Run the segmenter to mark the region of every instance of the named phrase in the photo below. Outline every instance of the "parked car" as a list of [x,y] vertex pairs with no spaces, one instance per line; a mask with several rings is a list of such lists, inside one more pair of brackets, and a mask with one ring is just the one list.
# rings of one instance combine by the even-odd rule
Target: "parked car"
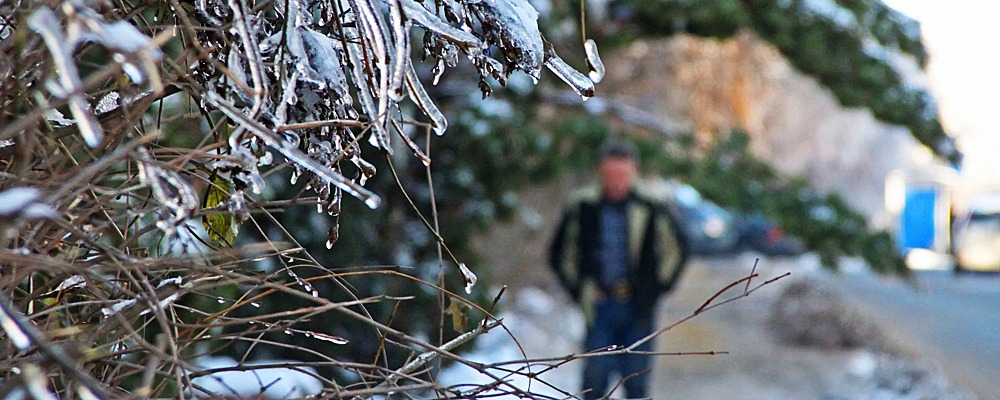
[[688,242],[690,253],[697,255],[714,255],[749,250],[773,256],[802,254],[805,250],[805,245],[801,240],[785,233],[780,225],[758,213],[747,215],[725,209],[711,201],[703,198],[695,188],[685,183],[673,181],[667,183],[666,189],[672,212]]
[[674,181],[668,184],[668,196],[671,213],[678,222],[679,228],[687,240],[690,253],[697,255],[710,255],[730,252],[734,250],[740,239],[740,235],[735,225],[733,216],[726,210],[714,203],[703,198],[699,192],[690,185]]
[[966,214],[957,218],[953,226],[952,250],[954,254],[955,261],[954,266],[956,272],[969,271],[1000,271],[1000,207],[974,207]]
[[776,222],[765,217],[758,213],[738,218],[737,226],[740,236],[739,248],[745,250],[752,250],[768,256],[785,256],[798,255],[805,252],[806,246],[802,240],[786,233],[784,229]]

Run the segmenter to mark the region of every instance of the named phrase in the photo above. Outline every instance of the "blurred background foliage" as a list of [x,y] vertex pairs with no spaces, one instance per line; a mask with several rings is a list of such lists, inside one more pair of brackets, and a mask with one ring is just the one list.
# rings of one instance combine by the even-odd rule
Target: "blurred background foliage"
[[[905,81],[896,68],[900,57],[912,57],[921,68],[926,67],[928,53],[921,40],[919,23],[890,8],[878,0],[720,0],[710,1],[640,0],[608,1],[606,23],[590,27],[588,31],[602,44],[622,44],[638,38],[667,36],[680,33],[716,38],[729,38],[742,29],[748,29],[776,47],[796,69],[816,79],[833,93],[843,106],[868,108],[878,120],[907,127],[915,138],[939,155],[952,161],[961,159],[952,140],[945,132],[939,120],[935,101],[927,89]],[[566,10],[562,19],[579,15],[578,3],[570,2],[573,6]]]
[[[629,128],[613,128],[600,118],[584,116],[578,109],[562,108],[553,115],[540,115],[541,91],[562,86],[553,79],[543,80],[537,89],[518,76],[486,100],[462,88],[478,77],[449,70],[450,80],[429,89],[451,123],[445,137],[431,140],[433,187],[443,238],[460,259],[479,269],[492,267],[470,249],[470,239],[499,222],[508,221],[520,205],[519,194],[566,174],[588,174],[596,161],[595,149],[608,137],[626,138],[640,145],[645,172],[687,182],[720,206],[746,213],[760,213],[778,222],[788,233],[802,239],[826,266],[835,270],[841,257],[860,257],[876,272],[906,274],[905,268],[887,232],[870,230],[865,216],[849,207],[838,194],[819,194],[798,177],[779,176],[766,160],[755,159],[748,151],[748,136],[740,131],[716,133],[718,140],[707,148],[695,143],[693,133],[671,139],[635,135]],[[876,1],[839,1],[862,23],[849,29],[812,16],[801,1],[756,0],[680,1],[626,1],[610,1],[606,21],[588,21],[588,35],[598,40],[604,52],[639,38],[685,33],[722,38],[748,27],[781,50],[792,64],[830,89],[845,107],[868,107],[879,119],[908,127],[915,137],[945,157],[955,157],[943,143],[947,141],[925,89],[906,86],[890,62],[866,50],[870,40],[915,58],[923,66],[927,56],[913,22]],[[415,204],[411,205],[400,193],[385,161],[375,163],[379,173],[365,185],[386,199],[379,212],[368,212],[359,202],[344,201],[344,213],[353,217],[340,220],[340,239],[329,252],[324,247],[331,220],[314,212],[313,205],[296,206],[274,217],[284,226],[297,228],[293,235],[324,266],[391,265],[406,269],[428,282],[437,282],[438,252],[435,240],[412,210],[414,206],[427,216],[433,212],[425,167],[409,156],[393,158],[404,188]],[[382,294],[399,296],[425,294],[403,302],[398,310],[385,304],[369,308],[377,320],[392,320],[392,326],[426,332],[429,337],[438,337],[437,322],[450,319],[436,299],[411,281],[383,276],[360,276],[347,279],[359,297]],[[539,26],[570,63],[581,64],[579,41],[579,1],[553,3]],[[324,352],[351,352],[352,358],[375,358],[380,343],[358,343],[350,348],[320,344]],[[288,185],[288,171],[272,175],[268,186],[279,192],[301,191],[303,185]],[[276,347],[261,348],[268,356],[293,357]],[[353,337],[350,324],[341,324],[331,332]],[[335,300],[340,292],[320,284],[316,289]],[[460,277],[449,272],[447,287],[459,287]],[[424,146],[424,133],[416,132],[413,140]],[[492,294],[480,291],[480,305]],[[289,341],[293,338],[274,335],[273,341]],[[480,275],[503,276],[502,270]],[[405,358],[406,353],[394,353],[393,359]],[[483,287],[504,282],[480,282]],[[330,321],[314,321],[327,327]]]

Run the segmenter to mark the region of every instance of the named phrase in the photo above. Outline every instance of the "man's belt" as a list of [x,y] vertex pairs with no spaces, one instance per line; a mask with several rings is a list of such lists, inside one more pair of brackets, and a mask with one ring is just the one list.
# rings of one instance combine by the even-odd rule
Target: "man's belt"
[[627,282],[621,281],[623,282],[617,282],[607,286],[604,291],[606,296],[613,299],[621,301],[630,300],[632,295],[631,285]]

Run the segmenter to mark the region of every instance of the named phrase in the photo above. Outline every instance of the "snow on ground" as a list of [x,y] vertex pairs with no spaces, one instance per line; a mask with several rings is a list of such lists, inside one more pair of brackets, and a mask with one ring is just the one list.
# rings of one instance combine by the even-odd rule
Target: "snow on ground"
[[[318,395],[323,389],[323,383],[313,376],[317,372],[311,367],[268,367],[243,371],[230,370],[217,372],[193,379],[193,384],[202,389],[193,393],[198,397],[247,398],[265,399],[298,398]],[[237,362],[230,357],[203,357],[196,360],[198,366],[206,370],[227,368],[237,366]],[[243,365],[250,367],[260,365],[273,365],[285,363],[280,360],[266,360],[262,361],[250,361]],[[294,360],[286,363],[294,364]]]
[[[583,317],[579,310],[564,299],[535,287],[526,287],[514,292],[513,301],[501,315],[505,325],[513,334],[517,342],[503,330],[495,330],[477,340],[475,350],[465,355],[471,361],[487,364],[525,358],[518,348],[518,343],[522,346],[528,358],[558,357],[578,352],[584,329]],[[580,362],[572,362],[566,365],[541,375],[542,380],[556,387],[572,392],[579,386]],[[445,386],[458,384],[475,383],[487,384],[492,380],[464,365],[457,364],[443,370],[438,378],[440,383]],[[522,389],[538,393],[562,397],[560,392],[537,381],[521,376],[512,376],[511,383]],[[545,369],[540,365],[525,367],[535,372]]]

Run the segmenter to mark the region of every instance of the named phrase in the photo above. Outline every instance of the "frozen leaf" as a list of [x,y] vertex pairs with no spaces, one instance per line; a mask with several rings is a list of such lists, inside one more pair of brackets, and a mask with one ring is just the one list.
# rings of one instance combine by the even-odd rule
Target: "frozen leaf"
[[395,50],[392,59],[392,68],[390,71],[390,78],[387,95],[393,103],[397,103],[402,100],[403,80],[406,73],[405,71],[408,67],[410,55],[410,49],[409,45],[410,41],[409,33],[411,25],[408,21],[403,19],[398,1],[388,1],[389,5],[391,21],[391,25],[393,29],[393,39],[392,46]]
[[58,127],[63,127],[70,126],[76,123],[76,121],[66,118],[62,113],[55,109],[49,109],[45,114],[45,120],[52,123]]
[[[392,45],[387,36],[387,30],[380,11],[375,9],[374,5],[367,0],[349,0],[353,10],[359,22],[361,37],[375,65],[371,65],[373,71],[370,75],[377,99],[377,107],[370,107],[368,111],[369,117],[373,120],[371,140],[372,144],[391,154],[392,150],[389,143],[389,139],[386,129],[388,125],[389,112],[389,72],[390,66],[389,51]],[[365,91],[359,80],[359,91]],[[355,68],[364,64],[356,63]]]
[[186,287],[181,277],[176,277],[165,279],[156,286],[156,290],[166,286],[171,285],[176,285],[182,287]]
[[191,186],[175,172],[163,169],[153,161],[152,157],[145,148],[138,148],[139,176],[142,183],[151,189],[154,197],[165,212],[156,224],[159,228],[169,236],[176,235],[176,227],[188,219],[199,204],[197,196]]
[[538,80],[544,57],[543,41],[537,25],[538,13],[527,0],[491,0],[493,1],[472,2],[466,6],[476,12],[484,30],[488,36],[499,38],[498,46],[502,49],[509,63]]
[[453,299],[449,299],[449,305],[445,311],[445,314],[450,314],[454,330],[459,332],[463,332],[468,328],[466,323],[468,316],[468,306],[463,302]]
[[472,289],[476,283],[478,279],[476,275],[463,263],[459,263],[458,266],[462,274],[466,284],[465,286],[465,290],[467,294],[471,294]]
[[[173,303],[180,297],[180,293],[174,293],[157,302],[156,307],[161,310],[165,308]],[[145,309],[138,314],[140,315],[144,315],[154,311],[155,310],[149,309]]]
[[41,295],[41,297],[46,297],[69,289],[76,288],[84,287],[87,283],[85,279],[82,275],[73,275],[63,281],[54,289]]
[[304,27],[299,27],[289,31],[288,38],[289,54],[295,57],[296,70],[300,73],[299,78],[315,84],[322,90],[327,89],[334,91],[339,96],[348,96],[347,80],[341,67],[342,63],[338,50],[341,46],[339,42],[325,36],[320,33]]
[[379,110],[373,97],[369,80],[369,75],[365,73],[366,67],[366,63],[365,48],[359,44],[349,42],[347,48],[350,61],[352,65],[352,69],[354,81],[358,88],[357,94],[362,110],[371,120],[376,121],[371,125],[373,133],[372,138],[377,146],[380,142],[377,138],[385,135],[384,128],[379,119]]

